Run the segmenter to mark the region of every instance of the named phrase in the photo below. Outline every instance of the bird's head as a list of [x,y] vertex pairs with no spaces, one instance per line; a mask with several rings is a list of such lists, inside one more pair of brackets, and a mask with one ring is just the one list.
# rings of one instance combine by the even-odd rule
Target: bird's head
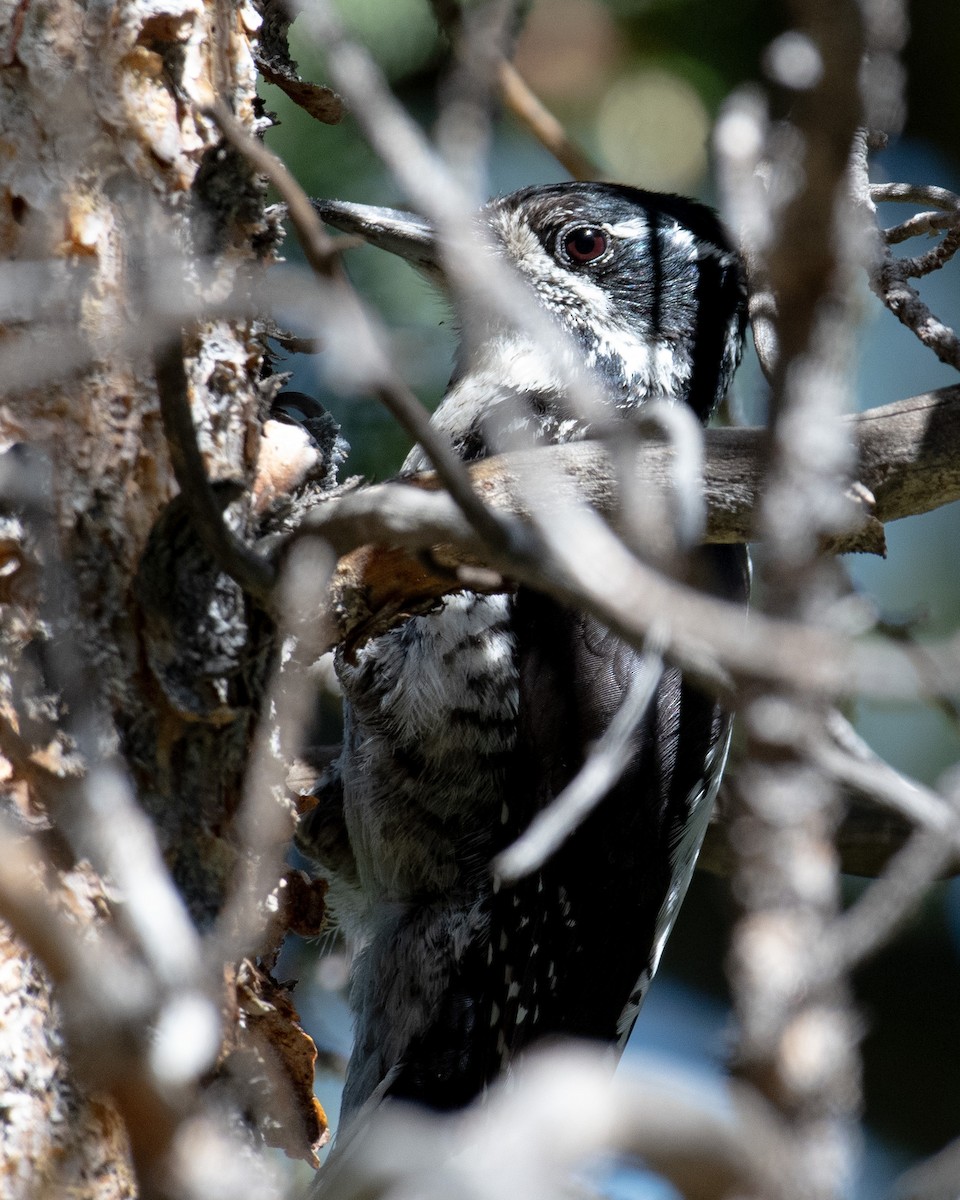
[[[740,261],[712,210],[692,200],[605,183],[564,183],[525,189],[490,202],[479,215],[489,245],[516,269],[545,311],[568,331],[586,367],[593,369],[616,407],[627,410],[651,398],[672,397],[685,401],[704,422],[724,395],[741,356],[745,321],[745,288]],[[463,410],[475,404],[472,396],[524,395],[532,398],[539,413],[562,408],[561,355],[546,355],[505,323],[494,319],[471,331],[470,343],[463,349],[449,400]],[[315,202],[325,221],[404,257],[433,278],[441,277],[437,242],[430,224],[412,214],[339,202]],[[558,415],[551,428],[540,430],[552,441],[586,432]],[[451,412],[447,422],[456,440],[462,414]],[[457,381],[469,386],[470,396],[456,399]]]

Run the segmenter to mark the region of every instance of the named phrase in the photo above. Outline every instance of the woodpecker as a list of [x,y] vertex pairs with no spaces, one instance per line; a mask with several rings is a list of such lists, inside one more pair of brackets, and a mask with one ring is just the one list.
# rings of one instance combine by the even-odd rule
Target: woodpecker
[[[714,700],[669,665],[631,736],[622,775],[593,811],[541,868],[512,886],[497,885],[490,863],[570,781],[618,710],[643,657],[593,618],[524,587],[491,596],[462,591],[336,660],[346,711],[343,751],[317,791],[318,804],[303,820],[297,841],[330,881],[329,899],[353,953],[350,989],[356,1034],[342,1102],[345,1117],[386,1096],[404,1097],[441,1110],[468,1103],[529,1044],[548,1035],[588,1038],[624,1045],[691,876],[727,753],[731,721]],[[522,190],[489,203],[479,214],[485,245],[511,264],[592,373],[608,414],[625,420],[653,399],[672,398],[705,422],[724,396],[740,358],[744,333],[744,283],[739,260],[713,211],[692,200],[602,183],[567,183]],[[560,341],[554,361],[525,333],[494,317],[473,321],[460,348],[451,383],[432,420],[464,460],[475,460],[525,439],[555,444],[590,437],[592,425],[566,401]],[[315,206],[328,223],[402,256],[428,275],[439,277],[437,239],[428,223],[408,213],[320,200]],[[747,569],[741,549],[717,545],[697,551],[698,574],[712,592],[746,602]],[[416,446],[402,468],[410,474],[430,465]]]

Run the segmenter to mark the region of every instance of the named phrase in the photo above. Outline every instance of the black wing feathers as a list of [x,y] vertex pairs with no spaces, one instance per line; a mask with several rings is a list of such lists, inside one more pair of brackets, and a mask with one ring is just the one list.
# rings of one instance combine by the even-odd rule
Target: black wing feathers
[[[425,1034],[413,1044],[389,1092],[441,1109],[467,1103],[521,1048],[541,1037],[562,1035],[616,1041],[620,1017],[641,975],[650,969],[661,908],[671,886],[675,850],[689,815],[689,800],[701,790],[706,765],[730,723],[715,701],[668,666],[630,742],[626,766],[618,782],[540,871],[491,893],[488,937],[467,947],[444,996],[443,1009]],[[594,619],[537,593],[519,589],[513,609],[521,690],[518,741],[502,826],[492,833],[491,854],[507,846],[570,781],[620,708],[642,656]],[[746,556],[741,548],[716,546],[700,552],[699,564],[711,591],[744,601],[747,590]]]

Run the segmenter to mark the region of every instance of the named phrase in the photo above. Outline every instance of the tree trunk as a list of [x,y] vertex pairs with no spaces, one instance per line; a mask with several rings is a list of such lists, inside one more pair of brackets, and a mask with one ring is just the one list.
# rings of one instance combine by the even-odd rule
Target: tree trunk
[[[0,34],[0,242],[9,286],[2,298],[4,399],[0,408],[2,560],[0,579],[0,705],[8,729],[0,771],[7,809],[22,831],[42,837],[49,828],[48,797],[92,767],[79,727],[95,729],[96,754],[117,764],[152,819],[166,863],[201,930],[215,917],[237,855],[232,830],[270,645],[271,624],[204,553],[178,491],[160,417],[150,342],[179,332],[176,295],[186,277],[208,303],[231,294],[242,272],[270,255],[277,233],[263,218],[263,189],[240,157],[221,149],[218,129],[199,109],[218,96],[250,128],[256,123],[252,41],[261,19],[250,4],[221,0],[124,0],[115,4],[84,4],[76,0],[21,0],[4,4]],[[40,1180],[78,1200],[136,1194],[124,1126],[110,1100],[92,1093],[66,1060],[49,978],[17,939],[3,930],[0,945],[0,1079],[6,1116],[0,1127],[5,1197],[36,1196]],[[276,386],[262,379],[263,337],[253,319],[204,319],[184,333],[187,392],[207,475],[230,505],[227,520],[242,537],[250,523],[248,498],[258,455],[261,407]],[[90,925],[111,924],[109,884],[83,862],[74,838],[42,883],[79,938]],[[164,331],[150,289],[166,271],[158,299],[174,306]],[[24,446],[30,447],[27,496],[10,481],[23,479]],[[40,537],[30,512],[47,513],[49,541]],[[205,255],[209,278],[183,265]]]

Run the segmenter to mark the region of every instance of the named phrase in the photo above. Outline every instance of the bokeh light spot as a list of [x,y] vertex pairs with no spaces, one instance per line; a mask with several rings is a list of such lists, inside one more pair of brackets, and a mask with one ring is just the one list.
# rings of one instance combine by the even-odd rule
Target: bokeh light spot
[[580,110],[598,99],[623,58],[622,38],[608,9],[597,0],[540,0],[533,7],[524,25],[516,47],[514,63],[534,91],[546,102]]
[[710,122],[706,108],[694,87],[675,73],[659,68],[647,68],[622,78],[612,86],[603,100],[596,119],[596,138],[613,175],[621,181],[657,190],[695,191],[706,170],[707,162],[706,146]]

